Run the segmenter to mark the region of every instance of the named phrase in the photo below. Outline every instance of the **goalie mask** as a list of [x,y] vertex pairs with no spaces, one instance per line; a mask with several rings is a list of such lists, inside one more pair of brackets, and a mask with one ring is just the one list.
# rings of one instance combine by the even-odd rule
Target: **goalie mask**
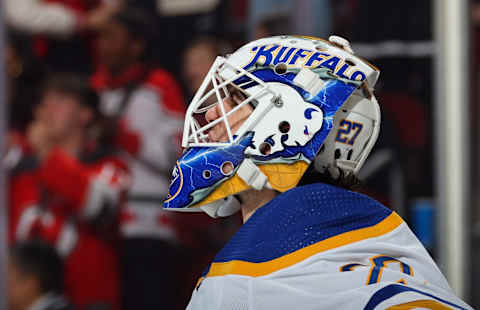
[[357,173],[368,155],[378,135],[380,116],[378,105],[372,92],[379,74],[378,69],[354,55],[347,41],[339,37],[332,36],[328,41],[312,37],[279,36],[253,41],[226,58],[218,56],[187,110],[182,143],[184,152],[174,167],[168,195],[164,203],[166,209],[182,211],[204,211],[214,217],[231,215],[239,209],[239,204],[233,195],[252,188],[258,190],[268,188],[283,192],[295,187],[310,164],[314,162],[317,169],[333,171],[341,169],[346,173]]

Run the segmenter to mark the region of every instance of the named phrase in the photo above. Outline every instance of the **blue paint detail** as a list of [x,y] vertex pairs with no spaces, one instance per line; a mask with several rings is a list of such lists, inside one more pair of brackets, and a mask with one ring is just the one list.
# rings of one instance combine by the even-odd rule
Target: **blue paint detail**
[[312,119],[312,113],[315,112],[319,112],[318,110],[311,108],[307,108],[304,112],[304,114],[305,118],[309,120]]
[[[252,51],[256,51],[256,52],[251,61],[242,68],[249,69],[251,66],[258,65],[268,66],[288,62],[289,65],[295,65],[299,58],[304,58],[308,57],[304,66],[307,67],[316,67],[314,68],[322,67],[329,68],[332,72],[336,72],[337,67],[341,60],[339,57],[331,55],[327,53],[314,52],[310,57],[308,53],[312,53],[312,50],[276,45],[265,45],[252,48]],[[365,74],[357,69],[349,79],[362,81],[366,79]],[[339,70],[340,74],[336,73],[342,77],[346,77],[344,74],[348,66],[343,65]],[[318,61],[320,62],[318,66],[312,66],[314,61]],[[276,53],[274,58],[275,51]]]
[[345,63],[342,67],[338,70],[337,75],[342,78],[349,79],[349,77],[345,75],[345,73],[349,67],[349,65]]
[[340,60],[340,58],[339,58],[335,56],[332,57],[327,59],[321,63],[320,63],[319,67],[325,67],[331,69],[333,73],[334,72],[336,71],[336,68]]
[[298,60],[298,58],[304,58],[309,55],[304,53],[307,52],[311,52],[311,50],[302,49],[298,49],[296,53],[293,56],[289,63],[289,65],[295,65]]
[[[252,74],[265,82],[277,82],[286,84],[295,88],[299,92],[305,92],[304,90],[297,86],[293,84],[293,80],[296,76],[296,74],[291,72],[286,72],[288,73],[282,75],[278,75],[271,70],[272,69],[265,68],[259,69],[255,71],[251,72]],[[249,82],[253,82],[251,78],[245,75],[233,81],[236,85],[240,85]],[[252,86],[241,85],[244,90]]]
[[305,125],[304,132],[304,134],[308,136],[309,134],[307,125]]
[[380,303],[393,297],[398,294],[406,292],[415,292],[434,299],[438,301],[453,307],[457,309],[467,309],[451,302],[420,290],[399,284],[392,284],[387,286],[374,293],[363,310],[374,310]]
[[312,66],[313,62],[316,61],[322,61],[326,58],[321,56],[330,56],[330,54],[322,52],[315,52],[308,60],[305,64],[306,67],[308,67]]
[[[362,81],[366,79],[366,75],[363,72],[359,71],[355,71],[352,75],[350,79],[353,80],[357,80]],[[360,79],[357,78],[360,76]]]
[[[232,176],[226,176],[222,174],[220,168],[222,163],[229,161],[233,163],[235,170],[241,164],[244,158],[244,153],[246,148],[252,145],[253,133],[249,133],[237,143],[222,148],[200,147],[191,147],[177,162],[180,170],[183,177],[178,176],[169,187],[169,197],[176,194],[175,198],[164,203],[164,208],[183,208],[189,206],[193,201],[192,194],[206,188],[210,188],[210,191],[204,191],[204,198],[213,191],[212,185],[228,180]],[[208,179],[203,179],[202,172],[206,169],[211,170],[211,177]]]
[[[273,56],[273,52],[280,46],[278,45],[269,46],[267,45],[263,45],[265,46],[260,46],[254,57],[253,57],[251,61],[246,67],[250,67],[252,65],[256,64],[260,59],[260,57],[263,57],[264,59],[263,63],[260,63],[261,65],[266,64],[264,65],[269,65],[272,61]],[[251,51],[254,51],[253,47]]]
[[264,206],[256,211],[253,215],[239,230],[214,259],[214,262],[226,262],[234,260],[240,260],[250,262],[265,262],[285,255],[331,237],[347,232],[376,225],[393,212],[367,196],[322,183],[318,183],[295,188],[281,194]]
[[290,57],[295,50],[297,48],[290,48],[286,53],[283,57],[283,55],[285,52],[289,47],[285,46],[281,48],[277,54],[273,62],[274,66],[275,65],[279,63],[286,63],[286,62]]
[[258,85],[258,83],[254,81],[251,82],[242,86],[243,89],[247,89]]
[[272,146],[276,145],[275,144],[275,141],[271,138],[275,135],[272,134],[272,135],[266,138],[264,142],[266,142],[270,144]]

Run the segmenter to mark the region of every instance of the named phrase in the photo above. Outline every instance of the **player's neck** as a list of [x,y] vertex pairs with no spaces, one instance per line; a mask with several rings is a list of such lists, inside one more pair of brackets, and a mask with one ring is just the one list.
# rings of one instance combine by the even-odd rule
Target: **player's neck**
[[252,189],[239,194],[242,201],[241,209],[243,221],[244,224],[255,212],[255,211],[269,202],[279,194],[275,190],[267,189],[263,189],[259,191]]

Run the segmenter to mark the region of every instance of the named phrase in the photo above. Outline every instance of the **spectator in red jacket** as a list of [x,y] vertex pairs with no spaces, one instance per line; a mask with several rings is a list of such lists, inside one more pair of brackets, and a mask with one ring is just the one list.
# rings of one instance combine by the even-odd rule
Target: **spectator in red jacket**
[[112,241],[115,237],[115,218],[128,186],[128,172],[125,165],[117,158],[101,150],[90,143],[91,139],[89,132],[95,123],[98,98],[86,81],[74,76],[64,74],[53,77],[47,82],[33,122],[27,130],[27,139],[35,155],[30,157],[24,157],[19,165],[10,174],[10,242],[36,238],[46,241],[55,247],[65,262],[65,277],[66,293],[77,309],[115,309],[120,309],[119,275],[116,249]]
[[121,8],[123,1],[119,0],[4,0],[3,11],[7,25],[24,34],[32,36],[34,42],[33,51],[52,72],[72,72],[91,73],[95,59],[95,52],[92,48],[96,32],[103,24],[108,19]]
[[[183,123],[184,100],[180,88],[170,74],[163,70],[153,67],[149,61],[149,43],[152,39],[151,30],[154,26],[145,12],[131,8],[114,16],[105,26],[100,33],[98,43],[100,66],[92,80],[101,97],[101,112],[107,117],[111,127],[111,140],[118,148],[122,149],[132,174],[133,183],[126,208],[121,220],[121,232],[124,238],[123,245],[124,287],[125,309],[172,309],[179,298],[174,298],[175,293],[174,284],[178,282],[178,270],[172,265],[179,262],[176,253],[178,240],[171,213],[162,210],[162,203],[166,195],[169,183],[168,175],[180,149],[179,144]],[[164,48],[168,48],[167,41]]]

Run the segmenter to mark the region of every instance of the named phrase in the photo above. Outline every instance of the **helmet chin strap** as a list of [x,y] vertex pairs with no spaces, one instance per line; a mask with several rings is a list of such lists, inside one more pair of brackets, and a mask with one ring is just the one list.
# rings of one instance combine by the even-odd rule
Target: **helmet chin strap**
[[268,183],[267,177],[255,164],[251,159],[245,158],[239,167],[237,171],[237,175],[247,184],[251,186],[254,190],[260,190],[266,187],[271,188]]
[[233,195],[226,198],[204,205],[199,208],[210,216],[214,218],[223,217],[227,217],[235,213],[240,210],[241,206],[240,201]]
[[[267,177],[250,158],[245,158],[237,171],[237,175],[247,184],[256,190],[261,190],[264,188],[272,188],[268,181]],[[241,202],[237,196],[238,195],[232,195],[223,199],[198,207],[210,216],[214,218],[223,217],[227,217],[237,212],[241,207]]]

